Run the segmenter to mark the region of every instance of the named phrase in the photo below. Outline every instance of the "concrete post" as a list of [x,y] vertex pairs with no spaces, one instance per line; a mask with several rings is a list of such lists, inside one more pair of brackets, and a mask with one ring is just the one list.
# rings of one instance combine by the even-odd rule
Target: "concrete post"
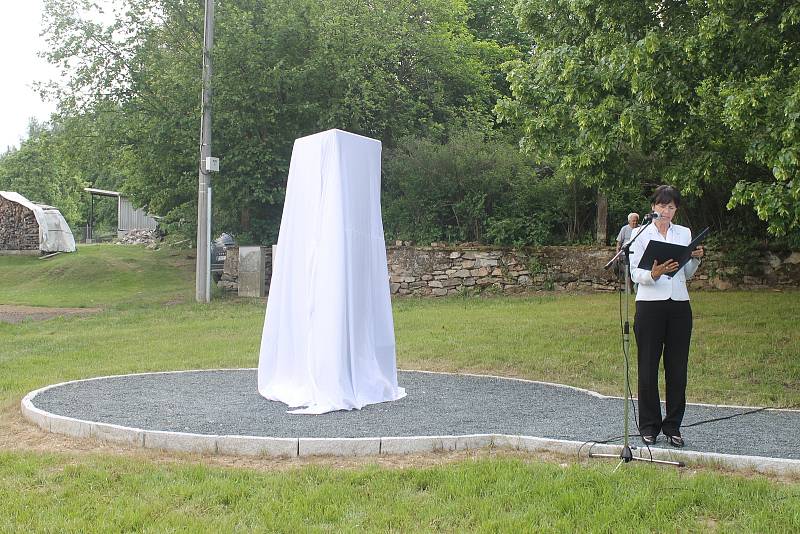
[[265,256],[264,249],[260,246],[239,246],[239,256],[238,295],[242,297],[262,297],[266,296],[264,275],[265,269]]

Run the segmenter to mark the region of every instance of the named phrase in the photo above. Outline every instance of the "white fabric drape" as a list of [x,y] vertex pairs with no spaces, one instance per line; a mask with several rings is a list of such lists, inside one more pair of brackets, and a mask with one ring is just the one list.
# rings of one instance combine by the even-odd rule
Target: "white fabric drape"
[[258,372],[258,388],[261,395],[299,409],[292,412],[314,414],[345,409],[359,409],[368,404],[399,399],[405,395],[404,389],[397,386],[395,345],[385,245],[380,209],[380,171],[381,145],[379,141],[338,130],[330,130],[296,140],[293,148],[284,207],[273,268],[261,345]]

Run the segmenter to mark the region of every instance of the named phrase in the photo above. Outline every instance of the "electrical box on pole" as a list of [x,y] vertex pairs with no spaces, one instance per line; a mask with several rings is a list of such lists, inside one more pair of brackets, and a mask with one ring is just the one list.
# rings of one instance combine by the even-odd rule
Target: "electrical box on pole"
[[219,172],[219,158],[213,157],[207,157],[205,160],[205,166],[206,172]]

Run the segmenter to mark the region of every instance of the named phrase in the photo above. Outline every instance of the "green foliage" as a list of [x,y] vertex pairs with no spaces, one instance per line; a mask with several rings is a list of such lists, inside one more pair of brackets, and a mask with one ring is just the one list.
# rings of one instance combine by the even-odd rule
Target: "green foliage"
[[412,137],[402,139],[397,148],[389,153],[384,164],[383,201],[384,228],[388,238],[427,243],[434,241],[472,241],[507,246],[518,246],[569,243],[592,239],[590,234],[594,210],[594,192],[576,182],[569,184],[546,167],[537,167],[514,146],[497,135],[487,137],[477,132],[461,131],[454,133],[448,141],[440,143],[428,139]]
[[595,204],[593,191],[575,182],[569,184],[558,174],[553,172],[549,167],[543,167],[533,179],[515,178],[512,183],[512,195],[499,207],[497,215],[489,219],[487,234],[495,244],[516,246],[561,244],[578,242],[584,234],[590,233],[593,220]]
[[[213,153],[221,158],[221,172],[214,176],[215,220],[218,227],[241,235],[245,241],[275,242],[293,139],[333,127],[378,138],[390,149],[400,137],[414,133],[441,138],[455,125],[470,125],[482,130],[491,127],[491,111],[499,94],[496,74],[501,63],[513,57],[514,50],[490,41],[477,41],[466,26],[467,8],[460,0],[353,2],[342,0],[239,0],[218,3],[213,54]],[[194,228],[196,199],[202,12],[201,3],[172,0],[126,0],[109,28],[92,22],[89,5],[78,0],[47,0],[45,33],[52,47],[48,54],[49,61],[69,68],[71,76],[66,86],[53,90],[65,117],[87,117],[99,130],[110,160],[108,166],[119,171],[121,187],[139,204],[162,216],[170,229]],[[104,122],[99,117],[113,109],[114,121]]]
[[[386,155],[386,225],[390,236],[418,241],[471,240],[507,245],[593,241],[597,194],[607,197],[611,239],[630,211],[647,212],[646,198],[654,185],[668,181],[682,188],[686,200],[679,222],[762,237],[767,231],[800,243],[797,121],[800,103],[798,60],[798,8],[778,2],[670,2],[543,0],[381,0],[367,3],[344,0],[233,0],[217,3],[214,59],[213,153],[221,158],[221,173],[214,175],[214,231],[233,231],[242,243],[276,241],[293,139],[335,126],[382,140]],[[49,42],[46,58],[70,74],[66,84],[41,90],[59,102],[59,116],[36,136],[48,142],[29,143],[0,161],[0,183],[43,193],[35,198],[60,206],[73,226],[87,220],[88,198],[79,194],[84,185],[124,191],[137,205],[161,216],[167,231],[195,235],[202,18],[202,3],[182,0],[120,0],[111,26],[98,23],[101,6],[87,0],[46,0],[44,33]],[[472,143],[467,154],[454,147],[465,144],[462,131],[480,132],[488,146]],[[533,163],[553,173],[539,171],[501,140],[519,139]],[[101,201],[96,214],[100,226],[113,224],[114,209]],[[463,159],[426,168],[424,154]],[[402,168],[414,164],[416,177]]]
[[18,149],[12,149],[0,156],[0,190],[17,192],[34,202],[51,205],[58,208],[69,224],[76,225],[81,219],[80,195],[83,185],[81,180],[64,161],[63,156],[69,149],[66,138],[32,120],[27,140],[23,141]]
[[[724,266],[727,277],[740,278],[745,275],[756,276],[763,272],[762,258],[765,250],[771,248],[765,240],[754,240],[751,236],[731,231],[726,231],[710,235],[706,241],[706,247],[714,251],[714,255],[718,258],[719,265]],[[710,273],[710,275],[716,275],[716,273]]]
[[552,225],[547,216],[540,213],[533,213],[527,216],[523,214],[515,217],[492,217],[487,220],[487,227],[486,236],[489,241],[496,244],[507,245],[518,247],[529,245],[545,244],[551,242],[551,229]]
[[522,145],[540,161],[556,161],[565,178],[598,185],[605,190],[618,183],[640,184],[645,190],[660,182],[674,183],[690,196],[701,197],[710,187],[726,191],[727,205],[751,204],[774,236],[800,231],[800,181],[798,177],[800,81],[800,7],[777,0],[760,2],[736,1],[641,2],[637,0],[590,2],[570,0],[523,0],[516,9],[522,24],[537,44],[530,58],[514,61],[507,66],[513,97],[497,104],[500,116],[523,129]]
[[467,5],[471,14],[468,23],[469,28],[478,39],[485,40],[491,40],[504,45],[514,46],[521,52],[527,52],[533,44],[530,36],[519,28],[518,20],[513,11],[517,0],[467,0]]
[[[384,225],[387,236],[424,243],[438,240],[455,241],[481,241],[509,237],[494,230],[494,226],[505,224],[509,227],[513,222],[498,222],[498,218],[507,219],[525,217],[524,213],[514,210],[503,218],[500,213],[528,183],[536,180],[537,171],[516,148],[500,139],[485,139],[483,134],[465,131],[454,134],[446,143],[438,143],[425,138],[411,137],[402,139],[397,148],[389,154],[384,165],[383,198]],[[519,205],[520,210],[531,207]]]

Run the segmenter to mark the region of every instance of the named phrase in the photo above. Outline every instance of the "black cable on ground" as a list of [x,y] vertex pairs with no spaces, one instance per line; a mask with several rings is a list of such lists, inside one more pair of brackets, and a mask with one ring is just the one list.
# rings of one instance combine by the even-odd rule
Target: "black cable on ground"
[[693,427],[708,423],[731,419],[737,417],[761,412],[769,410],[785,410],[794,409],[800,407],[800,404],[791,404],[793,405],[779,406],[771,406],[755,408],[747,411],[719,417],[703,420],[689,424],[682,425],[683,428]]
[[[800,404],[790,404],[792,405],[778,406],[771,406],[755,408],[754,409],[725,416],[707,419],[684,425],[682,425],[682,428],[688,428],[719,421],[732,419],[738,417],[757,413],[769,410],[787,410],[800,408]],[[599,444],[608,444],[624,438],[624,435],[619,435],[600,440],[589,440],[583,443],[579,449],[579,455],[581,450],[585,445],[592,444],[592,446]]]

